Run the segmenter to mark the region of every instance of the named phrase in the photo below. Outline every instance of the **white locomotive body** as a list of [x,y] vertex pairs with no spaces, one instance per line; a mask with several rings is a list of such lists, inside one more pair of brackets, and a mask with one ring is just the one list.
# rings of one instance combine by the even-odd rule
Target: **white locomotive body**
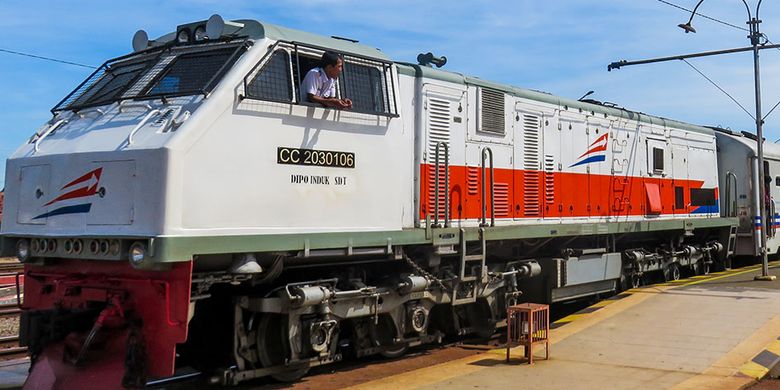
[[[673,279],[685,268],[707,273],[711,264],[723,265],[732,252],[736,219],[720,215],[715,131],[588,101],[569,100],[544,93],[496,84],[423,65],[395,63],[377,50],[346,39],[323,37],[249,20],[225,22],[216,16],[209,20],[179,26],[176,31],[149,43],[139,35],[137,52],[108,62],[53,109],[54,118],[13,154],[7,163],[2,250],[27,262],[23,342],[29,344],[37,359],[65,365],[53,354],[67,334],[86,334],[90,328],[68,325],[52,340],[46,327],[62,318],[62,310],[89,323],[119,312],[127,313],[113,331],[146,334],[146,344],[130,343],[105,359],[125,358],[146,349],[147,370],[125,367],[126,384],[171,374],[177,349],[182,361],[211,361],[213,367],[231,367],[216,378],[225,384],[268,374],[282,380],[298,379],[310,366],[340,360],[345,348],[359,356],[378,352],[395,357],[411,345],[439,340],[444,334],[489,333],[502,324],[505,305],[520,298],[555,302],[637,286],[651,270]],[[326,49],[343,54],[344,71],[338,81],[339,95],[353,100],[353,110],[336,110],[299,101],[299,84]],[[91,351],[87,337],[75,362]]]

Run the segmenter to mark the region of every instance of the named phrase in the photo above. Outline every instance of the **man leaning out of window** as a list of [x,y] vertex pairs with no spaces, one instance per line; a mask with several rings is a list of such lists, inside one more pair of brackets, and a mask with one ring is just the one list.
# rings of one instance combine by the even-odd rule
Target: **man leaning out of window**
[[339,99],[336,94],[336,81],[343,69],[343,60],[337,53],[330,51],[326,51],[322,56],[319,67],[314,68],[309,71],[302,82],[301,89],[301,101],[321,104],[324,106],[339,109],[352,109],[352,102],[348,99]]

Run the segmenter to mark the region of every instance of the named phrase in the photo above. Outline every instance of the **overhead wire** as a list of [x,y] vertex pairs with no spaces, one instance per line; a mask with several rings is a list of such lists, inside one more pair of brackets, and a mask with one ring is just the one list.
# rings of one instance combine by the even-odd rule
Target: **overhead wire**
[[[746,112],[749,116],[755,120],[756,118],[751,114],[738,102],[730,95],[702,72],[691,64],[691,63],[683,59],[683,61],[691,67],[711,83],[722,92],[727,95],[730,99]],[[709,20],[746,32],[751,32],[749,29],[732,24],[697,12],[696,15]],[[659,2],[672,7],[691,13],[694,11],[678,5],[665,0],[656,0]],[[761,120],[764,121],[780,104],[779,100],[770,111],[765,114]],[[770,41],[766,34],[761,33],[761,35],[769,45],[775,44],[771,41]],[[780,48],[776,49],[780,51]]]
[[[696,15],[709,20],[737,29],[748,32],[750,32],[750,30],[746,28],[742,27],[711,17],[698,12],[697,11]],[[678,5],[665,0],[656,0],[662,3],[670,6],[676,8],[692,13],[693,11],[684,7]]]
[[93,69],[97,69],[97,67],[69,61],[48,57],[41,56],[32,54],[15,51],[6,49],[0,48],[0,52],[33,58],[43,60],[55,62],[65,64],[82,67]]
[[744,111],[752,118],[755,120],[756,118],[741,104],[737,100],[710,78],[697,68],[685,59],[680,59],[683,61],[713,85],[727,96]]

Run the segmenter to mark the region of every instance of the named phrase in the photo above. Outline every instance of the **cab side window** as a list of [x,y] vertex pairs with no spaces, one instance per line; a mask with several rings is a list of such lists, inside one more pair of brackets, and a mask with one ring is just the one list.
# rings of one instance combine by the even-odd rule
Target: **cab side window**
[[346,63],[340,79],[340,88],[342,96],[347,96],[352,99],[355,109],[368,112],[384,112],[387,108],[385,104],[384,96],[382,86],[384,81],[383,76],[377,68],[353,63]]
[[[244,81],[245,91],[244,98],[285,103],[310,105],[311,103],[299,101],[300,84],[310,70],[319,66],[320,58],[325,50],[292,43],[279,42],[271,52],[246,76]],[[341,53],[344,62],[343,71],[336,82],[338,98],[348,98],[353,102],[351,111],[370,114],[389,116],[396,116],[396,105],[394,100],[391,63],[383,61],[350,55],[349,53]]]
[[291,76],[289,67],[290,61],[290,56],[285,50],[276,50],[267,61],[260,69],[256,76],[246,85],[246,94],[260,100],[280,102],[292,102],[293,94],[291,86]]

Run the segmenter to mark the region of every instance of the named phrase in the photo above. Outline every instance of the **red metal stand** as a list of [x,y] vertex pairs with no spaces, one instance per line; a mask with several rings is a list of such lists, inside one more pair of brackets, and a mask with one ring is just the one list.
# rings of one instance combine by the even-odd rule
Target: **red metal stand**
[[518,345],[523,345],[525,350],[525,356],[529,363],[533,365],[533,349],[534,345],[541,344],[545,344],[545,359],[549,359],[549,306],[545,304],[525,303],[508,307],[507,312],[507,345],[506,358],[508,363],[510,356],[510,349],[513,344]]

